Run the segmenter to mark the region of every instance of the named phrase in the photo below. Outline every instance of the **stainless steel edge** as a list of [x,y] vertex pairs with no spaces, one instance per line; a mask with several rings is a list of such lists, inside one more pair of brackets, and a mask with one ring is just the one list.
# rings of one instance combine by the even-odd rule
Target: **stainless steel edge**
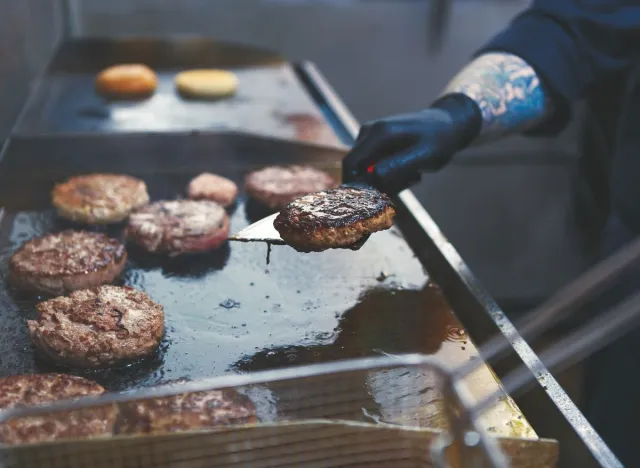
[[82,32],[80,16],[80,11],[81,7],[78,0],[62,0],[62,6],[64,13],[65,31],[66,37],[76,37],[80,36]]
[[[500,332],[510,344],[519,361],[529,369],[537,383],[537,389],[543,391],[565,420],[574,430],[594,459],[603,467],[623,467],[621,463],[528,344],[481,283],[473,274],[452,244],[448,241],[432,218],[409,189],[399,193],[395,200],[399,213],[399,225],[409,244],[426,269],[443,289],[447,297],[451,302],[451,296],[447,291],[463,292],[468,295],[474,305],[490,318],[495,326],[494,334]],[[315,89],[310,92],[320,95],[335,117],[349,134],[353,143],[361,126],[312,62],[302,62],[296,68]],[[470,327],[460,308],[452,304],[466,328]],[[469,332],[476,340],[473,330]],[[464,292],[459,287],[464,286]]]
[[243,374],[230,374],[173,385],[164,385],[152,387],[147,387],[124,393],[107,392],[99,396],[90,396],[69,400],[63,400],[26,407],[17,407],[0,410],[0,423],[16,418],[45,414],[52,411],[63,411],[74,410],[92,407],[101,404],[108,404],[135,401],[141,399],[165,397],[175,395],[216,389],[233,388],[334,374],[344,373],[352,371],[369,371],[397,366],[426,366],[438,372],[443,376],[448,375],[448,370],[437,360],[431,356],[419,354],[405,354],[401,355],[369,357],[288,367],[254,372]]
[[[464,408],[472,408],[472,401],[464,384],[450,379],[450,370],[434,357],[420,354],[407,354],[403,355],[368,357],[253,372],[248,374],[232,374],[175,385],[167,385],[147,388],[125,393],[106,393],[100,396],[89,396],[76,399],[45,403],[36,406],[11,408],[0,410],[0,424],[16,418],[35,417],[53,412],[76,410],[92,407],[174,395],[215,389],[236,388],[338,374],[344,374],[356,371],[373,371],[398,367],[428,369],[434,372],[442,378],[445,392],[445,400],[456,406],[460,405]],[[454,411],[451,415],[456,440],[464,441],[465,434],[476,433],[481,442],[470,445],[463,444],[463,449],[480,462],[490,461],[493,467],[504,468],[508,466],[496,440],[492,439],[473,419],[459,418]]]
[[42,85],[52,60],[59,51],[66,38],[64,35],[58,39],[46,63],[37,76],[31,83],[29,93],[12,127],[10,132],[5,141],[5,143],[0,150],[0,161],[5,151],[8,146],[11,139],[16,133],[16,132],[32,104],[35,100]]
[[317,92],[325,99],[326,103],[334,113],[336,117],[343,125],[354,141],[361,127],[359,123],[328,83],[316,66],[312,62],[306,61],[299,64],[298,69],[306,73],[309,79],[316,87]]

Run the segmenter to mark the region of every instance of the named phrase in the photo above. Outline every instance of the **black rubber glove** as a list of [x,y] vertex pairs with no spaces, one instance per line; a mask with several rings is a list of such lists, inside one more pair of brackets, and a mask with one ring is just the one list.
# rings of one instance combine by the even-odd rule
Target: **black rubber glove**
[[363,125],[354,146],[343,161],[343,182],[362,181],[388,193],[396,193],[419,181],[423,171],[430,172],[436,171],[446,165],[455,153],[465,147],[479,134],[482,124],[480,109],[472,99],[460,93],[444,95],[429,108],[416,113],[390,117]]

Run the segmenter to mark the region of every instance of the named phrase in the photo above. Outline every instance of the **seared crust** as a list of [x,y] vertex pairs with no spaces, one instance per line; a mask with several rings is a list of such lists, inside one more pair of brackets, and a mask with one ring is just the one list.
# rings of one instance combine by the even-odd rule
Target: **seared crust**
[[225,207],[231,205],[237,196],[238,188],[234,182],[226,178],[210,173],[205,172],[192,179],[188,185],[187,190],[187,194],[190,199],[199,200],[204,199],[214,201]]
[[245,175],[245,190],[256,200],[272,209],[281,209],[294,200],[304,195],[314,192],[329,189],[337,186],[336,182],[329,174],[310,166],[270,166]]
[[127,238],[151,253],[166,253],[170,256],[208,251],[217,248],[227,240],[229,233],[229,218],[223,207],[213,201],[203,200],[175,200],[173,201],[159,201],[146,206],[131,214],[126,231]]
[[301,252],[321,251],[331,248],[351,248],[357,250],[371,233],[392,227],[395,210],[388,196],[374,189],[349,187],[344,186],[338,188],[306,195],[292,202],[278,214],[273,224],[285,242]]
[[114,97],[131,97],[144,96],[153,93],[157,87],[158,79],[156,74],[150,68],[145,65],[139,64],[123,64],[111,66],[105,69],[98,74],[96,78],[96,89],[102,94]]
[[[88,438],[111,435],[116,418],[116,409],[113,404],[85,409],[55,413],[48,415],[27,417],[10,420],[0,425],[0,442],[7,444],[30,443],[72,438]],[[16,408],[30,406],[58,400],[76,398],[91,395],[101,395],[105,390],[99,385],[82,377],[60,374],[36,374],[15,376],[0,379],[0,409]]]
[[158,433],[175,432],[236,424],[251,424],[257,422],[254,405],[247,397],[231,389],[211,390],[122,404],[120,408],[121,416],[117,433],[125,434]]
[[56,185],[52,192],[52,202],[62,217],[78,222],[93,224],[104,224],[121,222],[136,208],[146,204],[149,200],[146,184],[141,180],[127,175],[109,174],[90,174],[70,178],[66,182]]
[[38,320],[28,320],[29,334],[36,348],[61,364],[79,368],[93,368],[117,365],[147,356],[157,349],[164,332],[164,311],[162,306],[151,300],[147,294],[129,287],[102,286],[94,289],[77,291],[66,297],[59,297],[37,304]]
[[59,233],[51,234],[28,241],[10,258],[9,269],[11,282],[22,289],[53,294],[61,294],[80,289],[84,289],[110,283],[119,276],[124,268],[127,258],[125,247],[117,240],[100,233],[68,230]]

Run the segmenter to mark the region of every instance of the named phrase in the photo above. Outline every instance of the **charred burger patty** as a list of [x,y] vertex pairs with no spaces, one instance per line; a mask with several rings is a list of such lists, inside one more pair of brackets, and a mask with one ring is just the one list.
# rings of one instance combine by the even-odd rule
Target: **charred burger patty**
[[89,174],[70,178],[66,182],[56,185],[52,192],[52,202],[61,216],[72,221],[93,224],[104,224],[122,222],[132,210],[147,203],[149,199],[146,184],[141,180],[127,175],[111,174]]
[[206,200],[176,200],[172,201],[159,201],[146,206],[131,214],[126,231],[127,238],[150,253],[165,253],[171,256],[175,256],[187,253],[195,253],[213,250],[219,247],[227,240],[229,232],[229,218],[224,208],[215,202]]
[[126,403],[121,406],[121,415],[118,432],[122,434],[158,433],[173,432],[213,427],[223,425],[255,423],[257,420],[254,405],[247,397],[231,389],[204,391]]
[[10,280],[21,289],[52,294],[62,294],[75,290],[89,288],[110,283],[122,272],[128,256],[123,245],[117,240],[100,233],[67,230],[62,232],[48,235],[28,241],[11,257],[9,264]]
[[245,189],[255,200],[268,207],[275,210],[282,209],[290,202],[306,194],[335,187],[336,183],[330,175],[311,166],[270,166],[250,173],[245,178]]
[[197,200],[210,200],[218,203],[224,207],[230,206],[234,201],[237,195],[238,189],[235,183],[229,179],[212,173],[202,173],[190,181],[187,187],[187,194],[190,199]]
[[[13,419],[0,424],[0,442],[7,444],[16,444],[42,442],[70,438],[89,438],[111,434],[116,420],[116,410],[114,405],[105,405],[84,409]],[[60,374],[35,374],[14,376],[0,379],[0,409],[18,408],[56,401],[92,395],[97,396],[105,391],[100,385],[82,377]]]
[[37,304],[38,320],[28,320],[29,335],[36,348],[53,360],[61,364],[79,368],[94,368],[111,366],[126,363],[152,354],[158,347],[164,332],[164,308],[152,300],[147,294],[129,287],[101,286],[101,287],[72,292],[69,297],[59,297]]
[[372,188],[342,187],[306,195],[290,203],[279,213],[274,222],[274,226],[286,243],[302,252],[321,251],[331,248],[347,248],[358,249],[371,233],[392,227],[395,210],[388,196]]

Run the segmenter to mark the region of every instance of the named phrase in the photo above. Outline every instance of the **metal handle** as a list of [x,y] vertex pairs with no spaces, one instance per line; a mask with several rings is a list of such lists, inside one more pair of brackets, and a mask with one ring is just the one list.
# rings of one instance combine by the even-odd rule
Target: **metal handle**
[[77,0],[62,0],[60,3],[63,15],[63,28],[65,37],[70,38],[77,37],[81,34],[80,13],[80,7]]
[[449,23],[451,12],[452,0],[431,0],[429,7],[428,28],[427,26],[428,51],[433,54],[440,51]]
[[[571,314],[606,288],[621,275],[640,263],[640,238],[615,253],[581,275],[559,291],[543,304],[531,311],[520,321],[516,325],[522,336],[529,340],[534,339]],[[502,356],[508,348],[508,343],[497,337],[482,345],[480,352],[485,359],[495,361]],[[475,369],[475,364],[471,362],[459,369],[460,375],[467,375]]]

